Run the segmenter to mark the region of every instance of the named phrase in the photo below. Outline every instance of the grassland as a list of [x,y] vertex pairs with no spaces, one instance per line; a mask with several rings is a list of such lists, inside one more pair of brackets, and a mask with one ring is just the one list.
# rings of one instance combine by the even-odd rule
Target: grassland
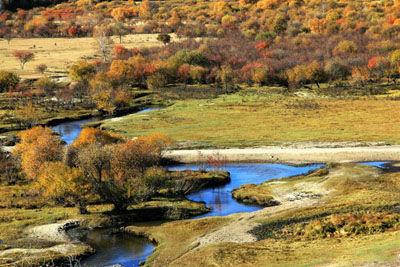
[[[130,226],[128,230],[149,236],[159,242],[156,253],[149,257],[147,264],[153,266],[189,266],[192,262],[204,266],[316,266],[359,266],[365,264],[371,264],[375,261],[396,266],[400,249],[400,230],[398,206],[400,200],[399,173],[385,173],[374,167],[351,164],[334,164],[316,174],[273,180],[260,185],[259,191],[269,194],[281,202],[278,206],[268,207],[256,212],[232,215],[227,217],[216,217],[196,220],[165,223],[159,226]],[[258,241],[252,242],[244,240],[238,243],[232,241],[234,236],[240,235],[242,228],[248,225],[255,225],[251,233],[258,237]],[[292,199],[292,197],[301,195],[302,197]]]
[[266,87],[262,88],[248,88],[231,95],[222,95],[214,99],[194,99],[178,101],[173,105],[158,111],[154,111],[144,115],[135,114],[114,120],[105,120],[100,127],[119,132],[129,137],[156,132],[162,132],[167,134],[177,141],[189,143],[189,146],[215,147],[245,147],[276,144],[275,143],[321,141],[325,142],[356,141],[362,141],[369,142],[380,141],[398,144],[400,139],[400,103],[392,96],[398,92],[394,90],[386,95],[375,97],[364,96],[360,97],[336,98],[324,96],[312,96],[304,97],[274,93],[274,88]]
[[[98,51],[98,46],[95,39],[90,37],[83,38],[16,38],[11,40],[10,45],[5,39],[0,40],[0,58],[2,59],[0,63],[0,70],[14,71],[23,78],[37,78],[43,76],[35,71],[35,67],[40,64],[45,64],[48,66],[47,75],[52,76],[67,76],[68,67],[80,60],[88,60],[96,58],[100,58]],[[136,34],[124,36],[122,45],[128,48],[138,48],[160,46],[163,44],[156,40],[158,34]],[[26,50],[35,53],[35,59],[25,65],[24,70],[21,70],[19,61],[13,57],[12,52],[15,50]],[[113,37],[112,39],[115,44],[119,44],[119,38]],[[173,35],[172,41],[177,38]]]

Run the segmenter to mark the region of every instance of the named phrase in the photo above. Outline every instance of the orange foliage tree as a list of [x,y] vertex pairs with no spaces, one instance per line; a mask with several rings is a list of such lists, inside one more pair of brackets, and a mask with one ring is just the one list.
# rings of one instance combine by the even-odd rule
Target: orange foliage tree
[[17,50],[12,53],[14,57],[18,59],[20,61],[21,69],[23,70],[26,63],[33,60],[34,58],[34,54],[32,52],[20,50]]

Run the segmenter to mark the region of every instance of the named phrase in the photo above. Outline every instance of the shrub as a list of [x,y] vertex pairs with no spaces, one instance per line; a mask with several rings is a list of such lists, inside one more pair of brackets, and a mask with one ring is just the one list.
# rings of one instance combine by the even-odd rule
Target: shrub
[[59,84],[55,81],[50,78],[46,77],[42,77],[34,83],[34,87],[40,90],[43,90],[46,95],[49,96],[55,95],[55,94],[59,88]]
[[0,92],[6,92],[6,91],[14,89],[19,83],[20,81],[20,79],[18,75],[12,72],[4,71],[0,71]]
[[148,76],[146,81],[148,89],[154,90],[162,88],[168,85],[168,79],[167,75],[161,72],[157,72],[153,74],[149,76]]

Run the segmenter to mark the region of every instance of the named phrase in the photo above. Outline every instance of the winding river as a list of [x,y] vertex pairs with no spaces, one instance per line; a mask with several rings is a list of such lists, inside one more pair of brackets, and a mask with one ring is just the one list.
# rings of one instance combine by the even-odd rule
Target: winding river
[[[212,208],[211,212],[194,218],[199,218],[213,216],[223,216],[240,212],[251,212],[263,208],[259,206],[244,205],[234,200],[231,195],[232,190],[239,187],[244,184],[253,183],[258,184],[270,179],[303,174],[316,169],[324,165],[318,164],[303,166],[291,166],[280,164],[229,164],[222,169],[230,172],[231,176],[231,182],[225,185],[213,188],[204,189],[189,195],[188,198],[195,201],[204,201],[208,206]],[[124,233],[111,234],[109,230],[96,230],[83,233],[81,240],[96,248],[97,253],[84,260],[82,266],[106,266],[116,264],[120,264],[124,266],[138,266],[139,262],[144,261],[147,256],[151,254],[154,247],[146,240]],[[71,144],[76,137],[80,134],[82,125],[99,120],[99,118],[62,123],[52,128],[62,134],[62,138],[67,144]],[[203,166],[193,165],[179,165],[168,168],[171,170],[185,170],[189,168],[193,170],[197,170]],[[385,163],[378,162],[364,163],[373,166],[381,167]],[[149,108],[138,113],[148,112],[160,108]]]

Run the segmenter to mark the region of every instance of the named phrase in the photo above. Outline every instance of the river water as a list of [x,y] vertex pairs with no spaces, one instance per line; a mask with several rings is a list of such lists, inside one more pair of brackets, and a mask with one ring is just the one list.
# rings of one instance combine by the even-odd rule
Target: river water
[[[195,201],[205,201],[207,206],[212,208],[211,212],[201,215],[194,218],[200,218],[212,216],[223,216],[240,212],[251,212],[263,208],[259,206],[244,205],[234,200],[231,195],[232,190],[239,187],[244,184],[254,183],[259,184],[267,180],[271,179],[303,174],[316,169],[324,165],[318,164],[303,166],[291,166],[280,164],[259,164],[250,163],[246,164],[229,164],[222,169],[231,173],[231,182],[225,185],[213,188],[207,188],[188,195],[188,198]],[[97,253],[82,261],[82,266],[106,266],[116,264],[120,264],[127,267],[138,266],[140,262],[145,260],[152,252],[154,247],[147,240],[124,233],[113,234],[108,230],[95,230],[83,233],[81,240],[95,248]],[[81,125],[91,122],[98,121],[99,117],[91,119],[62,123],[52,128],[61,134],[64,141],[68,144],[72,144],[73,140],[78,137],[82,129]],[[197,170],[205,166],[191,165],[178,165],[169,167],[170,170],[184,170],[188,169]],[[377,162],[363,164],[380,167],[385,163]],[[141,113],[155,110],[158,108],[150,108],[137,113]]]
[[[92,117],[94,118],[80,120],[64,122],[52,127],[53,130],[60,133],[62,135],[61,138],[63,140],[69,145],[73,143],[73,142],[79,135],[82,130],[82,126],[88,123],[94,122],[104,119],[100,117]],[[135,113],[137,114],[147,112],[162,109],[160,108],[155,107],[151,108],[148,108]]]

